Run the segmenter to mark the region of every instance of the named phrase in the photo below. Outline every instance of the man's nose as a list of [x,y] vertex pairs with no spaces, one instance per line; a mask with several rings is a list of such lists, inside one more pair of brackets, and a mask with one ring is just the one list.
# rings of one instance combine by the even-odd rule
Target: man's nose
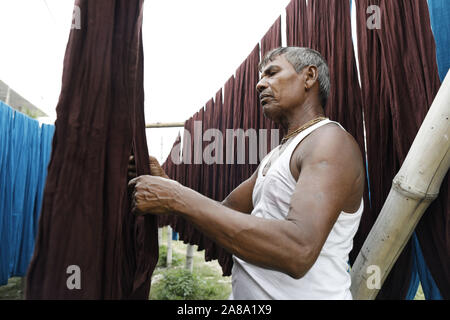
[[264,78],[262,79],[258,82],[256,86],[256,89],[259,95],[260,94],[267,88],[267,83]]

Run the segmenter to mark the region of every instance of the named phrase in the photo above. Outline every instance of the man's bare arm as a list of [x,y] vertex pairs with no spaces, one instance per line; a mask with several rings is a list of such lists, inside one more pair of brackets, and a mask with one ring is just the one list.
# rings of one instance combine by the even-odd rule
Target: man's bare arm
[[292,200],[291,207],[287,220],[270,220],[242,214],[207,198],[192,190],[185,188],[181,189],[174,206],[174,210],[189,220],[208,236],[216,241],[230,252],[246,261],[259,266],[277,270],[288,274],[295,278],[300,278],[306,273],[315,261],[327,237],[346,201],[354,192],[353,186],[360,177],[352,167],[352,163],[356,163],[360,160],[353,157],[355,153],[350,150],[353,146],[338,137],[332,141],[317,141],[315,151],[302,160],[299,179]]
[[253,209],[253,202],[252,198],[253,190],[256,182],[259,166],[251,177],[243,182],[236,188],[222,201],[222,205],[224,206],[242,213],[250,214]]

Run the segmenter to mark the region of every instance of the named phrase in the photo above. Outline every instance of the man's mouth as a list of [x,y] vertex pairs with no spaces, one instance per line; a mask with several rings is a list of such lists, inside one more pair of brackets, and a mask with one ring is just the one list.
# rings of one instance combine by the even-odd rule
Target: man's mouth
[[260,97],[260,101],[262,106],[264,106],[268,103],[271,98],[272,100],[272,96],[267,94],[262,94]]

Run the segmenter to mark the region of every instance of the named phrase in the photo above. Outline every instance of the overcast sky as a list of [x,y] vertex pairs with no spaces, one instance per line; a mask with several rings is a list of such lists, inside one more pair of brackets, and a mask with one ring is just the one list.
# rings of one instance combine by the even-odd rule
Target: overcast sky
[[[204,105],[225,83],[264,35],[276,19],[281,15],[283,40],[285,32],[285,8],[291,0],[145,0],[143,34],[144,40],[145,74],[144,83],[146,96],[145,105],[146,122],[181,122],[187,119]],[[73,0],[0,0],[0,78],[27,99],[54,119],[56,115],[55,110],[61,86],[63,60],[72,20]],[[179,129],[156,129],[148,131],[150,153],[165,158]],[[161,138],[164,146],[160,151]]]

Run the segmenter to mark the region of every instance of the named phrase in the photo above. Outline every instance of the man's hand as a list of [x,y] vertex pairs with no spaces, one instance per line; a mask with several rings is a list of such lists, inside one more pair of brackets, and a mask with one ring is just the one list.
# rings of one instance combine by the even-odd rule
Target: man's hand
[[183,186],[176,181],[160,177],[144,175],[133,179],[128,184],[129,188],[134,188],[132,195],[132,212],[138,215],[142,215],[150,213],[153,214],[164,214],[173,213],[175,204],[181,201],[180,193]]
[[150,169],[150,173],[152,176],[156,176],[165,178],[170,179],[160,165],[156,158],[152,156],[149,157]]

